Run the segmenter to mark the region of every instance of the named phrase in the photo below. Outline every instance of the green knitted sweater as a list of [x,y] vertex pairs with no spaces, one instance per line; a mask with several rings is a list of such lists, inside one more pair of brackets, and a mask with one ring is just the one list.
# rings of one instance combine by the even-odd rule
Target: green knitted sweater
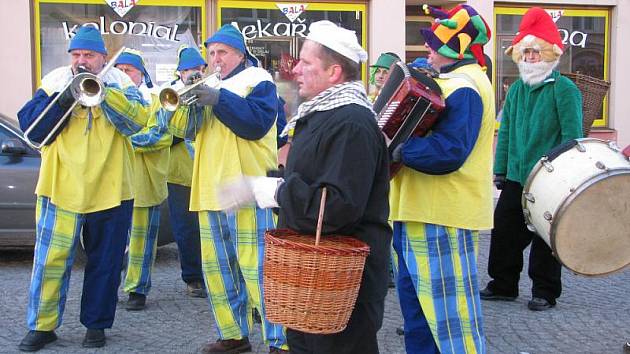
[[503,108],[503,116],[499,130],[495,158],[494,173],[498,175],[505,175],[508,180],[516,181],[524,185],[530,172],[538,160],[553,147],[570,140],[582,137],[582,99],[580,91],[570,79],[561,75],[558,71],[553,71],[551,75],[541,83],[531,86],[526,84],[520,79],[510,86]]

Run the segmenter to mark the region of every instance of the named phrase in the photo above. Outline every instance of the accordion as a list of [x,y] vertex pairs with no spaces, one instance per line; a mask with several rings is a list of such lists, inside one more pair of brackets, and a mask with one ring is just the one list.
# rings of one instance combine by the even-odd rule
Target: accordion
[[[390,68],[389,75],[382,89],[373,106],[374,110],[377,114],[378,125],[385,138],[390,156],[391,157],[394,150],[412,136],[423,136],[429,131],[436,121],[440,112],[444,109],[444,102],[440,88],[428,71],[408,67],[405,63],[398,61]],[[390,168],[390,179],[402,167],[402,163],[391,163]]]

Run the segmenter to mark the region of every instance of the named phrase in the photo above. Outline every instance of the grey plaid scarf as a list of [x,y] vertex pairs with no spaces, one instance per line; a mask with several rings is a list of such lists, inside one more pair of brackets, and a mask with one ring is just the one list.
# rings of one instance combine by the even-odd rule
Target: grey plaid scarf
[[303,117],[313,112],[326,111],[353,103],[368,108],[374,114],[371,103],[368,100],[363,81],[358,81],[345,82],[331,87],[323,91],[312,99],[301,104],[298,108],[297,114],[287,123],[280,135],[282,137],[287,136],[290,130],[294,129],[297,121]]

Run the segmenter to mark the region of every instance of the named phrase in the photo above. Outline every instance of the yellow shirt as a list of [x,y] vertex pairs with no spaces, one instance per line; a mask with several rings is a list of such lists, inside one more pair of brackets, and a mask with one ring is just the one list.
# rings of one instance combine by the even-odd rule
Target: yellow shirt
[[404,166],[391,181],[390,198],[390,221],[408,221],[428,223],[473,230],[491,229],[493,225],[492,213],[493,207],[492,172],[492,146],[494,134],[494,98],[491,85],[485,74],[477,64],[461,66],[452,72],[457,73],[464,73],[474,81],[474,86],[463,78],[437,79],[445,98],[458,88],[471,87],[480,94],[484,107],[481,125],[478,138],[468,158],[458,170],[445,175],[431,175],[422,173]]
[[[135,192],[134,203],[134,207],[148,207],[161,204],[167,197],[168,193],[166,184],[169,167],[170,147],[172,137],[167,131],[159,136],[152,137],[158,140],[150,145],[145,147],[134,146],[135,154],[134,188]],[[146,127],[141,130],[136,136],[149,134],[157,128],[158,124],[157,115],[160,105],[156,95],[151,95],[151,112]]]
[[169,162],[168,183],[171,183],[189,187],[191,186],[192,182],[193,160],[184,141],[172,146],[170,150],[171,157]]
[[[205,108],[205,120],[196,136],[195,143],[190,210],[195,211],[207,210],[214,211],[221,210],[217,197],[217,187],[241,175],[252,176],[264,176],[268,170],[276,168],[277,162],[276,128],[275,123],[264,137],[258,140],[248,140],[239,137],[213,115],[211,108]],[[249,67],[232,77],[221,82],[221,87],[226,89],[242,97],[246,97],[257,84],[265,80],[272,81],[271,77],[265,70],[255,67]],[[184,131],[187,119],[187,109],[183,106],[173,117],[171,121],[175,131]]]
[[[41,151],[42,159],[39,178],[36,189],[36,195],[49,197],[52,203],[61,208],[78,213],[90,213],[116,207],[123,201],[133,199],[133,174],[134,152],[129,138],[118,131],[108,119],[99,105],[91,108],[92,114],[91,128],[89,127],[88,110],[79,106],[75,107],[65,127],[51,144],[43,147]],[[145,126],[147,118],[147,111],[140,103],[128,101],[122,91],[107,88],[105,101],[118,112],[126,112],[128,118],[137,124]],[[60,90],[72,77],[70,67],[63,67],[55,70],[42,79],[42,89],[49,95]],[[128,76],[117,69],[113,67],[104,77],[104,82],[117,84],[124,89],[134,85]]]

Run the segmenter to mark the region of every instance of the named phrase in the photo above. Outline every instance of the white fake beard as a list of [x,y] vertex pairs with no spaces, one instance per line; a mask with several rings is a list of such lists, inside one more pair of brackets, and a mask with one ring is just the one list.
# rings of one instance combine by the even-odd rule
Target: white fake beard
[[553,70],[558,64],[560,60],[556,60],[552,62],[548,62],[542,61],[535,63],[531,63],[523,61],[518,63],[518,67],[521,79],[527,84],[531,86],[540,83],[546,79],[550,75]]

